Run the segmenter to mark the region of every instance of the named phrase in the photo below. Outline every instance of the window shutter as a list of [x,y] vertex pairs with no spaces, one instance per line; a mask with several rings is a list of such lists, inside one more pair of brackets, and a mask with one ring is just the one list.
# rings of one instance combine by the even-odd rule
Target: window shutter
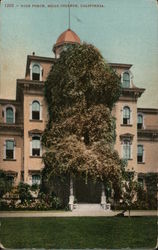
[[32,141],[30,141],[30,156],[32,156]]
[[31,121],[32,119],[32,103],[30,103],[30,115],[29,116]]
[[42,120],[42,115],[43,107],[44,106],[40,105],[40,120]]

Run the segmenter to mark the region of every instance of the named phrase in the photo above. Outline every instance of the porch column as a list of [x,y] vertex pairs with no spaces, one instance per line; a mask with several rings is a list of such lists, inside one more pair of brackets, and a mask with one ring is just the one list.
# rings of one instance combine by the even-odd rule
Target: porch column
[[73,208],[74,201],[73,188],[73,178],[71,174],[70,176],[70,189],[69,202],[69,208],[72,212]]
[[105,211],[106,209],[106,201],[105,188],[103,181],[102,183],[102,187],[101,200],[101,206],[102,206]]

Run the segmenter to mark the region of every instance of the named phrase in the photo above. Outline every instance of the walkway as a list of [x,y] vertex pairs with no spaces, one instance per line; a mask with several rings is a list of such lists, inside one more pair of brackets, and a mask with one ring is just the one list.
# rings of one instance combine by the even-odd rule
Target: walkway
[[[114,216],[121,212],[123,211],[120,211],[80,211],[76,211],[74,210],[73,212],[69,211],[0,211],[0,218],[7,217],[78,217],[82,216],[89,217],[103,217]],[[131,211],[131,216],[157,216],[157,211],[155,210],[135,210]],[[125,212],[125,216],[128,216],[128,212]]]

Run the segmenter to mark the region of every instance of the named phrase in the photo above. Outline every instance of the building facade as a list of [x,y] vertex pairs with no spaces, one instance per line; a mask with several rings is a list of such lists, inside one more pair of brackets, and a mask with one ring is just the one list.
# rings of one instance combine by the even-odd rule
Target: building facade
[[[47,106],[44,97],[44,83],[55,60],[59,58],[61,51],[67,49],[67,47],[75,43],[81,43],[80,39],[72,30],[68,29],[59,36],[56,43],[53,47],[53,51],[55,54],[55,58],[44,57],[33,54],[27,56],[26,71],[24,79],[17,79],[16,96],[15,100],[0,99],[0,169],[4,170],[8,174],[8,178],[16,185],[22,181],[31,185],[36,183],[40,183],[40,173],[44,166],[42,159],[42,154],[41,137],[48,120]],[[138,88],[134,85],[131,69],[132,65],[128,64],[123,64],[111,63],[110,65],[121,78],[122,86],[122,93],[119,99],[113,109],[113,114],[116,119],[116,139],[115,148],[119,153],[120,157],[128,160],[127,170],[136,172],[138,176],[138,180],[143,183],[145,174],[152,173],[156,173],[158,169],[158,156],[157,152],[158,142],[158,109],[142,108],[137,108],[137,101],[146,89]]]

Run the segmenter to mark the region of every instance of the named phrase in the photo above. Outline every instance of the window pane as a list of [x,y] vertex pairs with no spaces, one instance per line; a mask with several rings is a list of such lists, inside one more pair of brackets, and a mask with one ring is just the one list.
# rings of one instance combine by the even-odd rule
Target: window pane
[[11,108],[7,108],[6,111],[6,122],[9,123],[13,123],[14,121],[14,116],[13,109]]
[[33,137],[32,142],[32,148],[36,149],[40,148],[40,138],[37,137]]
[[130,87],[130,76],[128,72],[125,72],[123,75],[123,87],[128,88]]
[[126,159],[130,159],[131,157],[131,146],[129,141],[124,141],[123,148],[123,158]]
[[32,69],[32,72],[38,74],[40,74],[40,66],[38,65],[34,65]]
[[40,184],[40,175],[32,175],[32,184]]
[[40,111],[40,106],[39,102],[35,101],[32,103],[32,111]]
[[138,155],[143,155],[143,146],[142,145],[138,145]]
[[14,151],[12,150],[8,150],[7,148],[6,153],[6,159],[13,159],[14,157]]
[[14,148],[14,141],[8,141],[10,140],[6,141],[6,149],[9,150],[13,150]]
[[143,119],[142,115],[138,115],[138,117],[137,122],[141,124],[143,123]]
[[123,118],[128,118],[129,120],[130,116],[130,109],[128,107],[124,107],[123,110]]

